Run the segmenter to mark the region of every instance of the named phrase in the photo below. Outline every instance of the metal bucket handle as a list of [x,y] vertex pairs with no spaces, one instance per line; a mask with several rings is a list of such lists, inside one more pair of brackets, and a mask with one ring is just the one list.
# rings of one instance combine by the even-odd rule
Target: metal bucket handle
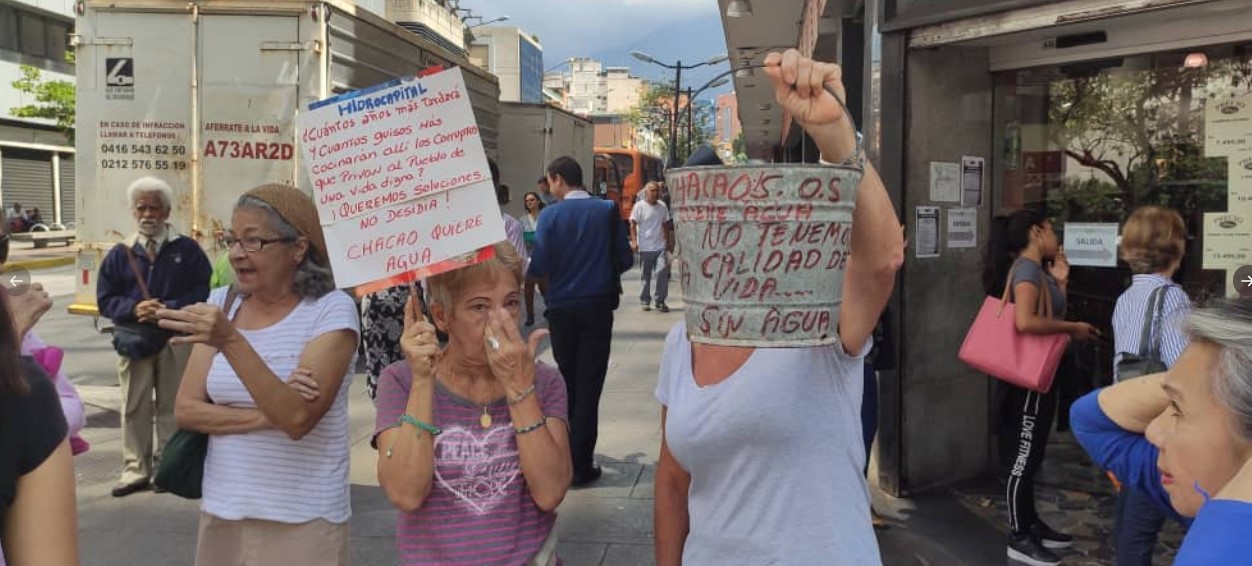
[[[843,112],[843,118],[847,120],[852,127],[855,139],[855,147],[853,157],[856,163],[855,165],[848,165],[844,163],[836,164],[837,165],[854,169],[864,172],[865,168],[865,160],[863,157],[863,138],[858,129],[856,123],[847,107],[845,102],[834,89],[824,82],[822,88],[834,98],[841,108]],[[773,66],[762,63],[753,63],[739,67],[735,72],[747,70],[767,68]],[[795,91],[795,85],[790,86]]]

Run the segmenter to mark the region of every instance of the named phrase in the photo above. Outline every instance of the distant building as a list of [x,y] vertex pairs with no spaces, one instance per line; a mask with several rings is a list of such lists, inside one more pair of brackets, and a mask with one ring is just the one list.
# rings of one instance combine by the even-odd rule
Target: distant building
[[[457,54],[466,54],[466,28],[449,0],[387,0],[385,8],[385,17],[408,30]],[[377,1],[364,3],[368,9],[377,12]]]
[[2,0],[0,4],[0,204],[6,209],[19,202],[25,210],[39,208],[45,223],[75,224],[74,150],[65,134],[58,130],[53,122],[40,119],[15,118],[11,114],[12,108],[34,103],[34,97],[20,93],[10,85],[22,77],[22,64],[39,68],[44,80],[76,81],[74,66],[66,62],[65,57],[74,23],[73,3],[42,0]]
[[717,96],[715,104],[716,114],[716,130],[714,142],[723,159],[727,159],[733,156],[734,152],[733,144],[735,139],[741,134],[742,128],[738,114],[738,99],[734,91]]
[[515,26],[486,26],[472,29],[474,39],[470,46],[469,55],[471,62],[497,76],[499,80],[501,102],[545,103],[542,47],[535,36]]

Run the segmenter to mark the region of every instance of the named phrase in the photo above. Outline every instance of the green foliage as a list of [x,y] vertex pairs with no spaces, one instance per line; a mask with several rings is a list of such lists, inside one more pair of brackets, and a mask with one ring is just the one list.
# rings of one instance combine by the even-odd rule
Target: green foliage
[[[627,119],[637,130],[649,132],[661,140],[664,147],[663,156],[668,158],[671,127],[673,123],[674,91],[672,84],[654,83],[648,86],[636,107],[626,114]],[[709,109],[696,106],[690,117],[695,126],[690,128],[685,95],[681,101],[676,144],[678,161],[685,161],[690,152],[703,143],[709,142],[714,134],[708,126],[713,116]]]
[[[21,65],[22,78],[12,82],[10,86],[19,92],[33,97],[36,102],[10,109],[11,115],[20,118],[40,118],[54,121],[59,129],[65,134],[70,144],[74,144],[75,110],[75,84],[71,81],[45,79],[41,70],[36,67]],[[74,63],[74,58],[72,52],[66,55],[67,62]]]

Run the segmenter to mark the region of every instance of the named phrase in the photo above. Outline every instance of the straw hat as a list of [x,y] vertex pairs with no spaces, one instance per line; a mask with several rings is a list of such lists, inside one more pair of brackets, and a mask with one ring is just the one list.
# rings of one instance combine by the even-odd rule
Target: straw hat
[[310,242],[310,260],[325,268],[330,269],[324,236],[315,204],[309,195],[296,187],[282,184],[270,183],[255,188],[245,193],[244,197],[251,197],[264,202],[274,209],[279,215]]

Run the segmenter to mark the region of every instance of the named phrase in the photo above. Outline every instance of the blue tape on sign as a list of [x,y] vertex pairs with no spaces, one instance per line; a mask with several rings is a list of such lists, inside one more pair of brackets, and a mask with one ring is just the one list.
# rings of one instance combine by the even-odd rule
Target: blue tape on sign
[[407,77],[392,80],[360,90],[345,93],[323,100],[313,102],[309,104],[309,110],[315,110],[321,107],[355,98],[398,86],[406,82],[419,80],[415,77]]

